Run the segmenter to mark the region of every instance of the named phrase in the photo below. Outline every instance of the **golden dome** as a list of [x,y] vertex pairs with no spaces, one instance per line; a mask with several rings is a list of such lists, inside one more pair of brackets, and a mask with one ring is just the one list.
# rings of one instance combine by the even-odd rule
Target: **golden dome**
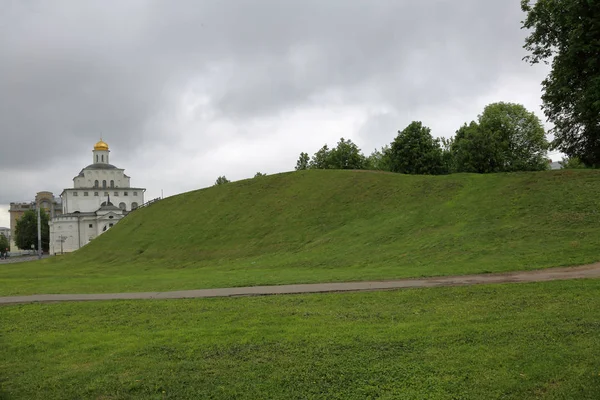
[[94,145],[94,150],[101,151],[108,151],[109,149],[107,142],[106,144],[102,139]]

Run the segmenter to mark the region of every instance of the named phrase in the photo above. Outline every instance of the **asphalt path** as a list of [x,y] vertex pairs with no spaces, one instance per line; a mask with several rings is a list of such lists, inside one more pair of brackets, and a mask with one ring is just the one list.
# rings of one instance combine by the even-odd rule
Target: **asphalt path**
[[340,283],[299,284],[285,285],[223,288],[160,292],[109,293],[89,294],[42,294],[23,296],[0,297],[0,304],[41,303],[76,301],[122,300],[147,299],[174,299],[249,296],[314,293],[367,291],[450,286],[461,286],[481,284],[491,284],[514,283],[593,278],[600,278],[600,263],[583,266],[490,274],[467,275],[381,281],[344,282]]

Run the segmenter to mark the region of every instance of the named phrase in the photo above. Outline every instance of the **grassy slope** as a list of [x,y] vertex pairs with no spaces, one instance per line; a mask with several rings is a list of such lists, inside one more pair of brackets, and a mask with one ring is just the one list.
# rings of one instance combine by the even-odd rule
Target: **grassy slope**
[[248,180],[174,196],[130,215],[111,230],[76,253],[35,263],[1,266],[0,271],[0,295],[36,293],[98,292],[172,290],[212,287],[393,278],[474,273],[538,268],[586,263],[599,260],[600,231],[599,227],[600,171],[550,171],[538,173],[479,175],[462,174],[438,177],[344,171],[303,171]]
[[221,399],[368,398],[399,399],[600,399],[600,335],[600,279],[543,283],[407,290],[390,292],[265,297],[257,298],[94,302],[0,307],[0,398],[21,399],[59,399],[82,398],[107,399]]

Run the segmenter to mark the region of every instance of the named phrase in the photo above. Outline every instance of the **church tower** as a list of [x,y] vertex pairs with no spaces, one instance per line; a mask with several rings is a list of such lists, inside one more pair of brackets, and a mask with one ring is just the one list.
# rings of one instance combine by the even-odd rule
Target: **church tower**
[[93,156],[93,164],[109,164],[109,148],[107,144],[102,139],[94,145]]

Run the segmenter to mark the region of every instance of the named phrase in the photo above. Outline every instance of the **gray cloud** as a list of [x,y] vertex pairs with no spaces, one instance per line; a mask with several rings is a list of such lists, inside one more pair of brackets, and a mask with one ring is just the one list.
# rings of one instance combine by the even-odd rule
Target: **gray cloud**
[[[241,138],[263,140],[266,132],[246,128],[250,122],[300,110],[336,104],[388,110],[374,113],[355,132],[370,148],[381,143],[386,135],[392,138],[405,120],[427,109],[460,107],[491,91],[504,76],[518,77],[540,83],[539,71],[521,62],[524,33],[519,29],[522,17],[518,2],[467,0],[392,1],[312,0],[291,3],[277,0],[241,1],[111,1],[99,2],[30,0],[1,2],[0,19],[0,130],[4,144],[0,149],[0,172],[2,180],[10,182],[11,190],[1,191],[0,204],[23,197],[40,189],[14,171],[40,171],[52,164],[56,171],[73,168],[70,178],[86,163],[92,143],[102,134],[126,168],[135,170],[155,167],[139,163],[148,161],[148,150],[160,145],[173,156],[196,148],[200,156]],[[285,141],[294,129],[282,129],[278,140]],[[184,112],[187,97],[197,101]],[[71,183],[63,178],[55,185],[60,188]],[[190,156],[190,162],[197,167],[198,159]]]

